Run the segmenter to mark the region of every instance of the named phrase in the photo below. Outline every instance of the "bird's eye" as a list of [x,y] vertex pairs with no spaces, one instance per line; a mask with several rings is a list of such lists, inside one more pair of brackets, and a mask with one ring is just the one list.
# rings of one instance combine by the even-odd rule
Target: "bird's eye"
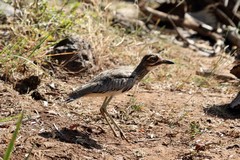
[[158,61],[158,56],[152,56],[147,59],[147,60],[152,63]]

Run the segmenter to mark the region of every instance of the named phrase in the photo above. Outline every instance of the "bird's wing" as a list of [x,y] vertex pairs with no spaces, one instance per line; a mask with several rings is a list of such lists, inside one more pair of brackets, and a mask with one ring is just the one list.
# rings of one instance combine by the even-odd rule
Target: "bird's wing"
[[97,86],[94,87],[93,92],[96,93],[104,93],[110,91],[121,91],[123,92],[128,90],[132,88],[134,84],[134,76],[133,78],[132,73],[133,69],[130,67],[121,67],[116,69],[110,70],[103,72],[94,78],[90,83],[97,83]]
[[123,92],[130,90],[133,87],[134,83],[134,77],[131,76],[132,71],[131,69],[117,68],[119,69],[110,70],[103,72],[97,76],[88,83],[77,89],[71,93],[69,95],[69,102],[73,100],[89,94],[99,93],[114,92],[118,91]]
[[128,66],[123,66],[115,69],[107,70],[103,72],[102,72],[91,80],[90,82],[98,82],[103,80],[107,78],[129,78],[131,75],[133,71],[133,68]]

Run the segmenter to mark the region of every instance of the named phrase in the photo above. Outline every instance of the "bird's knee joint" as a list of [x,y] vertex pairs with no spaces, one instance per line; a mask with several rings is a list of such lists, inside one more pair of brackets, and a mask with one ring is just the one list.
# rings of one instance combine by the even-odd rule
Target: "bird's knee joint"
[[106,111],[106,109],[104,108],[100,108],[100,112],[102,113],[105,113]]

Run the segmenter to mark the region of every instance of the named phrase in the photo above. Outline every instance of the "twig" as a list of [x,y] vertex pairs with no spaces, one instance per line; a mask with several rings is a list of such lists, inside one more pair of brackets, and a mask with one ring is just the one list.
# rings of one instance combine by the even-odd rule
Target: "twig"
[[[35,115],[37,116],[33,116],[29,118],[29,117],[24,118],[22,121],[22,123],[32,120],[34,120],[40,118],[40,115]],[[16,122],[10,121],[6,122],[4,122],[0,123],[0,128],[2,126],[6,126],[14,124],[14,126]]]
[[55,122],[53,125],[56,131],[60,134],[63,139],[65,139],[65,135],[61,132],[55,124]]
[[154,138],[150,139],[146,139],[136,140],[132,142],[134,143],[144,142],[151,141],[158,141],[162,139],[163,138]]

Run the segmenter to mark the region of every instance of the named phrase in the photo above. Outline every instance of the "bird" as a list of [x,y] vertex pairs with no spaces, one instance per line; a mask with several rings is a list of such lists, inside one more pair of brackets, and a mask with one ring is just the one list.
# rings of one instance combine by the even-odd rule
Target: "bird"
[[[122,130],[113,119],[107,110],[107,106],[114,96],[124,93],[130,90],[136,84],[142,79],[143,79],[145,75],[153,69],[162,64],[174,64],[174,62],[162,58],[158,53],[153,53],[144,55],[140,62],[134,70],[129,67],[124,67],[124,66],[114,69],[104,71],[95,77],[86,84],[81,86],[69,94],[66,100],[66,104],[84,96],[104,96],[105,98],[100,108],[100,112],[110,127],[115,137],[119,137],[113,127],[110,122],[111,121],[112,123],[118,130],[122,139],[128,141],[127,138]],[[108,117],[110,120],[109,122]]]

